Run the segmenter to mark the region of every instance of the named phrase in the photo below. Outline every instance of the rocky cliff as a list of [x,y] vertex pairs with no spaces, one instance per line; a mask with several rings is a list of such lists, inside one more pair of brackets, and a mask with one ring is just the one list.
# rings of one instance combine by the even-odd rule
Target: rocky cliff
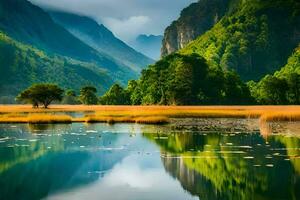
[[200,0],[199,2],[191,4],[191,5],[183,10],[178,20],[174,21],[165,31],[161,52],[163,57],[172,53],[180,49],[185,47],[187,44],[195,39],[200,35],[204,33],[210,29],[223,17],[225,13],[229,10],[230,0]]

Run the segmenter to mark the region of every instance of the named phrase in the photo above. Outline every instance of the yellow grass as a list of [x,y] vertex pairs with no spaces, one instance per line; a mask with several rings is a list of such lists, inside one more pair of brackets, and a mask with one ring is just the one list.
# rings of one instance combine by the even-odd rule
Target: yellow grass
[[[269,122],[270,121],[300,121],[300,106],[85,106],[81,105],[77,106],[63,105],[54,105],[46,109],[34,109],[28,105],[0,105],[0,123],[59,123],[82,122],[86,122],[90,123],[97,122],[118,123],[122,122],[131,123],[150,123],[157,124],[169,122],[169,118],[183,118],[187,117],[208,118],[260,118],[261,121]],[[72,112],[83,113],[84,117],[77,118],[67,115],[68,112]]]
[[143,117],[125,116],[105,116],[97,115],[93,115],[91,116],[86,116],[85,118],[85,122],[89,123],[100,122],[104,122],[112,124],[117,123],[132,123],[151,124],[164,124],[169,122],[169,120],[167,117],[163,116],[147,116]]
[[284,111],[285,110],[281,111],[273,111],[265,113],[260,117],[260,121],[270,122],[273,121],[300,121],[300,111],[296,110],[297,111],[288,111],[290,110]]
[[30,114],[26,115],[22,114],[6,114],[4,115],[0,115],[0,123],[27,123],[34,124],[53,123],[72,123],[72,117],[71,117],[67,115],[63,115],[43,114]]

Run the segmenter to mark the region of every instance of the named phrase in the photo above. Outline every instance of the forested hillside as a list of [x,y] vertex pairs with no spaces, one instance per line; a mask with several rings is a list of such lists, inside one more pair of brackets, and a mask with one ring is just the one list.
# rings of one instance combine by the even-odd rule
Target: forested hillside
[[[84,85],[95,85],[102,92],[110,86],[113,82],[113,81],[105,69],[100,68],[94,64],[81,62],[59,56],[49,56],[42,51],[30,46],[17,42],[3,33],[0,33],[0,94],[2,99],[11,100],[22,90],[34,83],[43,82],[47,82],[56,83],[65,88],[71,88],[77,90]],[[8,98],[4,96],[11,96]]]
[[[219,17],[222,15],[216,13],[216,11],[209,6],[212,2],[201,1],[183,11],[182,17],[176,23],[181,23],[186,24],[184,19],[193,19],[193,23],[188,26],[194,29],[201,27],[203,31],[200,31],[197,39],[193,41],[180,51],[183,54],[187,54],[196,53],[203,56],[211,66],[218,66],[224,69],[232,69],[236,70],[243,80],[258,80],[268,73],[272,73],[280,68],[286,61],[298,44],[300,40],[300,6],[298,1],[294,0],[248,0],[244,1],[238,0],[228,2],[224,1],[216,1],[217,5],[224,5],[228,4],[227,11],[223,17],[210,30],[209,26],[205,26],[199,22],[206,19],[201,14],[208,12]],[[191,11],[193,7],[200,7],[203,9],[205,3],[208,3],[203,12]],[[180,37],[184,38],[195,30],[191,31],[183,31]],[[165,39],[170,36],[167,28]],[[190,8],[191,12],[187,12]]]
[[139,74],[125,65],[106,54],[102,54],[97,51],[73,35],[64,28],[54,22],[48,13],[26,0],[0,0],[0,30],[15,40],[22,43],[31,45],[46,52],[48,54],[58,54],[58,55],[70,57],[77,60],[94,63],[101,68],[105,68],[113,78],[121,82],[127,82],[128,78],[137,78]]

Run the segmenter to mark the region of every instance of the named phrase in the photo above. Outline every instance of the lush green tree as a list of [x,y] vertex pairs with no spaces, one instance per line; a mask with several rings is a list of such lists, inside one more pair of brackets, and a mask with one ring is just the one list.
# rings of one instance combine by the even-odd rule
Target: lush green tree
[[253,82],[249,83],[249,88],[250,86],[252,96],[254,97],[259,104],[278,105],[284,104],[288,104],[289,103],[287,98],[288,84],[286,80],[270,75],[268,75],[262,79],[259,83],[255,84]]
[[65,93],[64,98],[63,96],[62,104],[75,105],[80,104],[80,101],[79,103],[78,98],[75,91],[73,90],[67,90]]
[[243,83],[238,75],[233,71],[229,71],[214,67],[210,67],[204,58],[196,54],[185,55],[177,54],[173,54],[166,57],[142,71],[142,76],[138,81],[134,83],[134,87],[129,87],[135,89],[130,92],[131,103],[137,105],[135,104],[151,105],[155,104],[166,105],[190,105],[213,104],[247,104],[251,102],[251,97],[248,87]]
[[296,73],[291,73],[286,76],[288,86],[287,97],[290,104],[300,105],[300,74]]
[[98,103],[98,99],[96,93],[97,93],[97,89],[95,87],[91,86],[86,86],[82,88],[81,87],[79,99],[82,104],[89,105],[96,105]]
[[62,100],[63,94],[64,91],[58,86],[54,84],[50,84],[44,83],[46,84],[36,84],[30,87],[22,92],[17,96],[17,100],[23,102],[30,103],[34,106],[32,107],[38,107],[40,103],[41,104],[46,108],[55,100],[60,101]]
[[134,80],[130,80],[128,83],[128,85],[126,89],[126,91],[130,98],[130,104],[133,105],[140,105],[141,103],[141,98],[142,100],[141,93],[141,92],[138,81]]
[[[118,84],[114,84],[109,90],[109,91],[102,96],[99,100],[100,104],[105,105],[127,105],[131,104],[130,101],[130,96],[128,92]],[[135,86],[130,84],[129,86],[130,86],[129,90],[133,90],[135,88],[131,88],[132,85],[133,87]]]
[[275,75],[266,75],[263,79],[256,83],[253,80],[248,83],[249,89],[250,87],[251,94],[259,104],[300,104],[300,48],[296,48],[294,53],[288,60],[287,64],[278,71],[273,74]]

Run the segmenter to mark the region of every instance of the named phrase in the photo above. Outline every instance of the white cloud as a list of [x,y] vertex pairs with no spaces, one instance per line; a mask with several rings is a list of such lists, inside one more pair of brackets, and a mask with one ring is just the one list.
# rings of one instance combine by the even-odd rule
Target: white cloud
[[126,19],[122,19],[110,18],[106,18],[102,19],[103,23],[113,32],[115,33],[115,35],[121,38],[126,41],[130,41],[134,39],[137,35],[139,35],[141,30],[145,27],[151,23],[151,19],[147,16],[133,16]]

